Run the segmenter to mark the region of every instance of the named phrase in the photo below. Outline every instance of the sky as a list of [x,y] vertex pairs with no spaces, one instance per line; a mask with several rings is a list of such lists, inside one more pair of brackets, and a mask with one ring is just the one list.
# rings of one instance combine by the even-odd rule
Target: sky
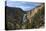
[[34,8],[39,5],[41,4],[30,2],[26,2],[22,1],[10,0],[6,0],[7,2],[7,6],[10,7],[17,7],[23,9],[25,11],[30,10]]

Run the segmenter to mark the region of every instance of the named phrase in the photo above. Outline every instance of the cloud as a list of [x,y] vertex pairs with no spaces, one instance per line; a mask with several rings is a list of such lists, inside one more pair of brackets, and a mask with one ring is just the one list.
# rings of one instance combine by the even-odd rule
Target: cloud
[[13,0],[14,1],[7,1],[7,6],[12,7],[18,7],[24,9],[22,10],[26,10],[29,9],[27,10],[34,8],[39,5],[38,3],[28,2],[21,1],[17,1]]

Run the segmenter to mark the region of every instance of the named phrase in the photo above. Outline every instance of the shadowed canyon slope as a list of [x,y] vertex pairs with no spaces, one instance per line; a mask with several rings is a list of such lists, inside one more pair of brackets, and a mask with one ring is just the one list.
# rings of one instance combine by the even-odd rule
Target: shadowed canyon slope
[[[22,12],[25,12],[21,10],[23,9],[17,8],[6,7],[8,6],[4,7],[6,8],[6,26],[7,24],[6,29],[8,28],[9,29],[15,29],[16,27],[16,23],[19,24],[23,23],[22,22],[22,18],[24,13]],[[13,25],[12,26],[12,24],[13,24]],[[13,27],[15,28],[12,28]]]

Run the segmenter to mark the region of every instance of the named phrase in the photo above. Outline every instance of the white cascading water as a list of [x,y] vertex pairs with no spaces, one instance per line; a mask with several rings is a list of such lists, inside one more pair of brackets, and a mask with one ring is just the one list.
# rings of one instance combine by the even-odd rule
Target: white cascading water
[[[23,19],[22,25],[23,24],[27,21],[26,16],[26,14],[24,14]],[[25,25],[23,25],[22,28],[23,30],[25,27]]]
[[27,21],[26,16],[26,14],[24,14],[23,18],[23,22],[26,22]]

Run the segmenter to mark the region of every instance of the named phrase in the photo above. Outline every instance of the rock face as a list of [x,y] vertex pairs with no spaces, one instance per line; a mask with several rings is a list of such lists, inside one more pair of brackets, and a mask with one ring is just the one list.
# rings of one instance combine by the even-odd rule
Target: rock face
[[[42,26],[43,24],[44,26],[44,4],[40,5],[40,6],[33,9],[32,10],[32,11],[27,12],[27,19],[28,19],[31,26],[31,28],[38,28]],[[30,28],[29,26],[28,28]],[[40,26],[40,24],[41,24],[41,25]]]
[[31,10],[27,11],[23,11],[22,9],[18,8],[6,7],[5,6],[6,12],[6,29],[9,30],[22,29],[29,29],[36,28],[40,28],[42,26],[43,27],[45,22],[44,21],[44,9],[45,7],[43,3],[42,5],[38,6],[35,8]]
[[[20,28],[15,26],[18,26],[20,24],[22,23],[23,15],[24,14],[22,10],[23,9],[18,8],[6,7],[6,26],[7,24],[6,29],[16,29]],[[13,28],[13,27],[14,27],[15,28]],[[18,24],[18,25],[17,25],[17,24]]]

